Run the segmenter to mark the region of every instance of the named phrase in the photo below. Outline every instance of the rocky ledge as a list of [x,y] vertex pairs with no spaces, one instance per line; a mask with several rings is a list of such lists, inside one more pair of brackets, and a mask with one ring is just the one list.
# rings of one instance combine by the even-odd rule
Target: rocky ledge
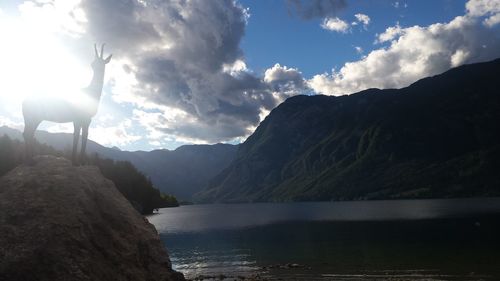
[[39,156],[33,166],[21,165],[0,178],[0,280],[38,280],[42,281],[77,280],[109,281],[114,280],[145,280],[150,281],[185,280],[182,274],[172,270],[170,260],[153,225],[149,224],[118,191],[112,182],[103,177],[97,167],[91,166],[73,167],[70,162],[62,158],[47,156]]

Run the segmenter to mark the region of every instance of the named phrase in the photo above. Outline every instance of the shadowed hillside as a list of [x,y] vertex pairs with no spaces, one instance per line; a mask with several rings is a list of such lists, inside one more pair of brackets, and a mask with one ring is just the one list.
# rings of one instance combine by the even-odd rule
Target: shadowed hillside
[[462,66],[433,77],[423,79],[406,88],[385,90],[371,89],[348,96],[335,97],[323,96],[299,96],[290,98],[271,112],[247,141],[240,146],[236,160],[226,169],[212,180],[209,188],[199,194],[199,200],[213,202],[329,200],[487,196],[500,196],[500,177],[496,171],[500,164],[500,99],[498,77],[500,70],[500,59],[490,62]]
[[219,173],[230,164],[235,157],[238,146],[226,144],[216,144],[214,145],[184,145],[172,151],[166,150],[156,150],[149,152],[131,152],[135,155],[142,158],[142,161],[131,162],[139,169],[143,171],[151,178],[152,182],[162,190],[166,190],[180,199],[191,201],[194,194],[207,187],[209,180]]

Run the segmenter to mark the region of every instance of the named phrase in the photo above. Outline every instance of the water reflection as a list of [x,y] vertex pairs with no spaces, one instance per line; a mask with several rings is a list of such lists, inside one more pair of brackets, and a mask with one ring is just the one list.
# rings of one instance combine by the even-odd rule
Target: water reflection
[[160,233],[197,232],[211,230],[230,229],[263,225],[291,221],[368,221],[391,220],[412,220],[470,216],[483,214],[500,213],[500,198],[474,198],[470,199],[454,199],[367,201],[284,203],[279,204],[273,203],[234,204],[196,205],[182,206],[178,208],[162,209],[159,214],[148,217],[149,221],[154,224]]
[[[414,280],[500,280],[499,238],[500,230],[500,199],[495,199],[453,200],[387,201],[326,203],[219,205],[186,206],[174,209],[164,209],[162,214],[150,217],[150,221],[156,225],[170,253],[174,267],[189,276],[225,274],[233,276],[255,274],[271,279],[324,280]],[[290,268],[289,264],[298,264]]]

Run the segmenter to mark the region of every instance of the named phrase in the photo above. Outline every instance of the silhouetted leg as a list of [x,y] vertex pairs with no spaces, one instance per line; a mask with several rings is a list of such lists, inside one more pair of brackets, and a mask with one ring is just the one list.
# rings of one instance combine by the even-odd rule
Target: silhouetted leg
[[34,134],[40,122],[26,121],[25,119],[25,126],[23,134],[24,139],[25,143],[25,159],[26,163],[31,165],[34,164],[33,155],[34,157],[34,145],[35,143]]
[[74,133],[73,144],[72,157],[72,161],[73,165],[77,165],[77,151],[78,143],[80,135],[81,125],[76,123],[74,123]]
[[33,137],[30,131],[27,131],[25,128],[23,135],[25,143],[25,160],[26,164],[30,164],[28,165],[34,164],[33,157],[33,140],[32,142]]
[[84,124],[82,128],[82,144],[80,158],[81,164],[85,164],[86,161],[85,160],[86,155],[85,153],[88,136],[89,125],[88,124]]

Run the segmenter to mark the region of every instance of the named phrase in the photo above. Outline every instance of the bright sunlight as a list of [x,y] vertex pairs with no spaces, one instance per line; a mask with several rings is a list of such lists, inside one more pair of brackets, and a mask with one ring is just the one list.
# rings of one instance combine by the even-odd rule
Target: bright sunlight
[[73,100],[78,98],[81,88],[85,87],[91,76],[91,69],[89,65],[81,61],[64,46],[53,33],[44,28],[37,25],[25,17],[14,19],[0,13],[0,37],[3,41],[0,45],[0,76],[2,80],[0,84],[0,102],[15,105],[19,105],[25,98],[42,96],[59,97],[69,97]]

